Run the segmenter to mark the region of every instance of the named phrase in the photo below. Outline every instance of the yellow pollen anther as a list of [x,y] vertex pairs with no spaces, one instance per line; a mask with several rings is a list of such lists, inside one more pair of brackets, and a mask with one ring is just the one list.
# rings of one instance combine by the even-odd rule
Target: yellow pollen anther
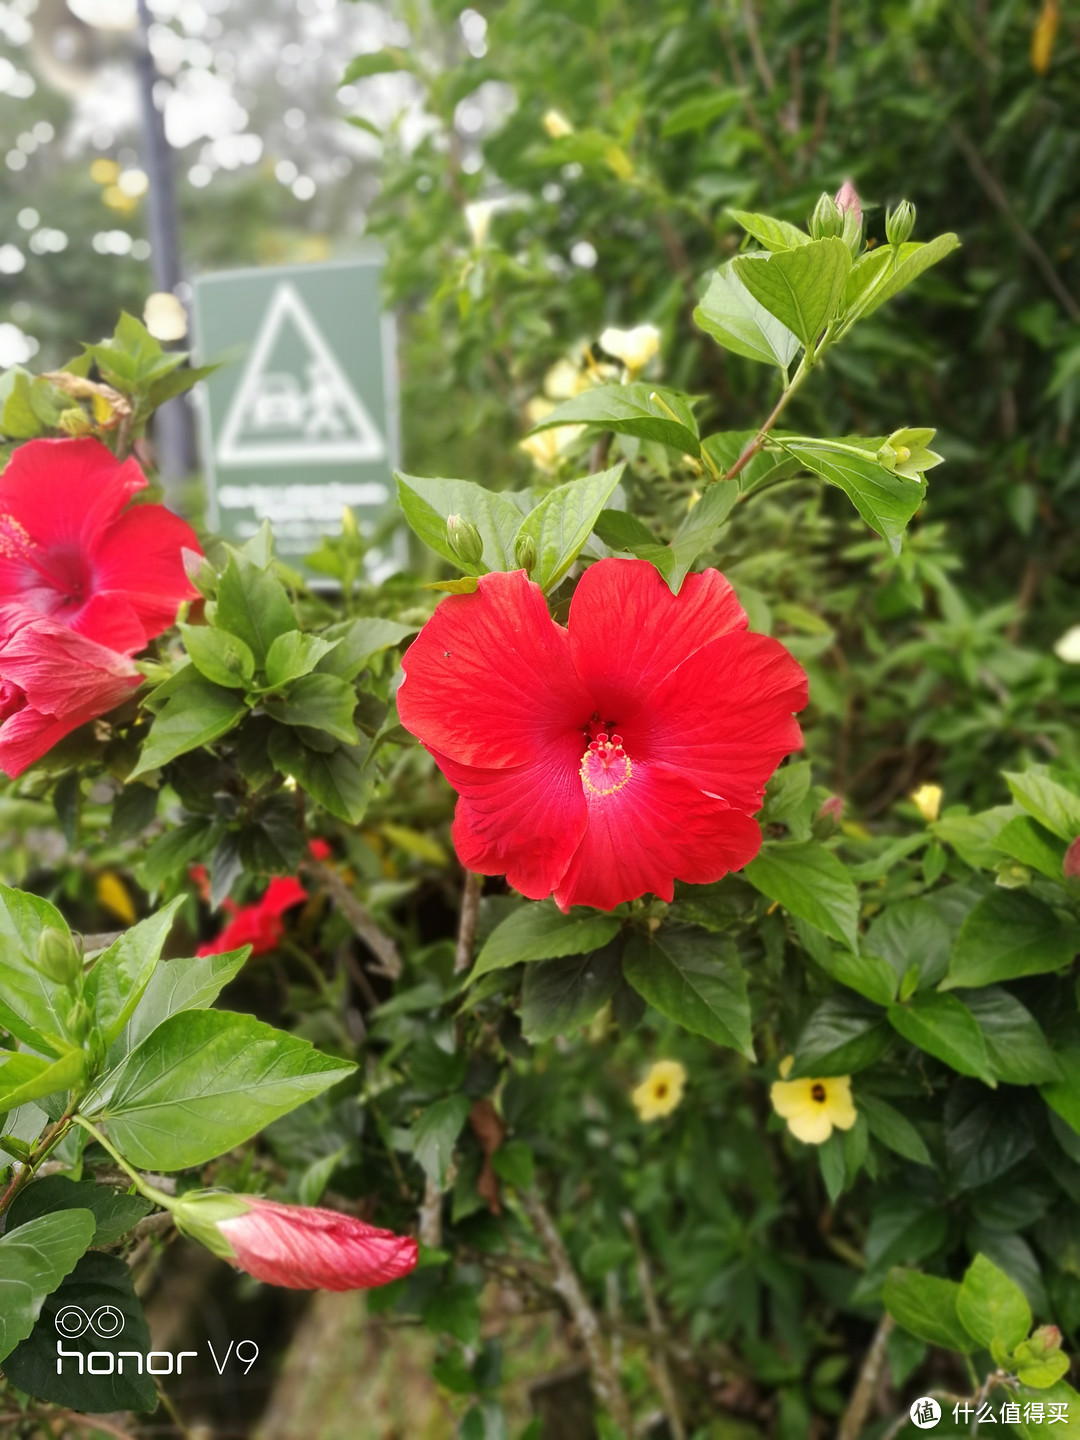
[[622,753],[617,753],[611,745],[605,745],[598,751],[590,749],[584,753],[579,772],[586,791],[599,797],[605,797],[618,792],[628,783],[632,776],[632,765],[629,757]]

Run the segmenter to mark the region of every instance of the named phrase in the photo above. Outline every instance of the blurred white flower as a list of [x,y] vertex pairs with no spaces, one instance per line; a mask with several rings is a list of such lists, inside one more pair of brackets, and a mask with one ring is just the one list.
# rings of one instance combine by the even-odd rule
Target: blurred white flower
[[1072,664],[1080,664],[1080,625],[1073,625],[1059,639],[1054,646],[1054,652],[1061,661]]
[[555,109],[550,109],[544,114],[542,122],[544,128],[549,137],[553,139],[565,138],[574,132],[574,128],[570,121],[559,111]]
[[187,333],[187,316],[179,300],[171,292],[155,292],[148,296],[144,308],[144,319],[147,329],[154,338],[160,341],[173,341],[183,339]]

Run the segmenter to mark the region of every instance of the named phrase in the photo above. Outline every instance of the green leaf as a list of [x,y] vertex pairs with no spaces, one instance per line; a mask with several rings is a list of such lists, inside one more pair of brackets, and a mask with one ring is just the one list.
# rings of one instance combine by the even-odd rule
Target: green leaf
[[1047,831],[1027,816],[1019,816],[1005,824],[995,837],[994,845],[1006,855],[1058,882],[1062,881],[1065,846],[1049,835]]
[[339,641],[292,630],[278,636],[270,645],[265,664],[266,681],[269,688],[279,688],[315,669],[319,661],[335,648]]
[[680,392],[655,386],[644,382],[599,386],[586,390],[559,405],[533,427],[532,433],[557,426],[573,424],[593,424],[615,432],[661,443],[696,457],[700,454],[697,424],[685,395]]
[[[136,1410],[153,1411],[159,1400],[153,1379],[130,1359],[113,1364],[112,1373],[90,1371],[88,1357],[94,1351],[135,1352],[144,1357],[151,1349],[153,1342],[126,1263],[114,1256],[94,1253],[86,1254],[47,1299],[32,1333],[5,1361],[5,1375],[11,1383],[42,1400],[85,1412],[96,1413]],[[65,1341],[63,1349],[83,1355],[84,1374],[75,1358],[63,1362],[63,1370],[58,1372],[56,1318],[63,1309],[74,1306],[90,1317],[104,1304],[122,1317],[121,1331],[114,1340],[101,1339],[89,1325],[80,1336]],[[63,1215],[79,1215],[87,1212],[68,1210]]]
[[334,648],[319,661],[316,667],[319,672],[334,674],[350,681],[355,679],[376,654],[398,645],[417,630],[419,626],[375,617],[363,617],[334,625],[325,631],[325,638],[333,643]]
[[776,366],[785,372],[799,348],[798,338],[760,304],[743,284],[730,262],[715,273],[706,294],[694,312],[694,322],[730,351],[755,361]]
[[56,908],[39,897],[0,885],[0,1023],[14,1036],[32,1049],[55,1057],[66,1053],[74,1043],[66,1028],[65,1019],[71,1003],[70,992],[46,976],[37,966],[38,943],[43,930],[50,928],[69,935],[67,923]]
[[1041,1088],[1040,1092],[1045,1102],[1076,1132],[1080,1135],[1080,1048],[1073,1047],[1056,1053],[1056,1060],[1064,1078]]
[[619,482],[625,466],[621,465],[563,485],[548,493],[521,523],[518,539],[531,538],[536,544],[537,560],[529,575],[546,593],[556,587],[570,569],[590,535],[601,511]]
[[[514,540],[522,521],[522,510],[511,499],[469,481],[437,478],[424,478],[398,473],[396,477],[400,505],[411,528],[424,543],[466,575],[476,576],[492,571],[508,571],[518,568],[514,556]],[[475,524],[483,541],[483,559],[475,564],[461,559],[450,543],[446,522],[452,513]]]
[[149,891],[156,891],[165,879],[184,870],[187,865],[210,846],[213,827],[211,821],[204,819],[191,819],[168,831],[153,842],[139,864],[136,872],[140,884]]
[[952,944],[952,937],[949,927],[930,903],[922,899],[910,899],[891,905],[875,918],[868,929],[864,943],[864,949],[888,962],[894,971],[897,982],[902,982],[913,964],[918,971],[920,988],[936,984],[948,969]]
[[[73,1268],[92,1240],[95,1227],[94,1215],[88,1210],[75,1209],[42,1216],[4,1234],[0,1239],[0,1361],[6,1362],[17,1345],[31,1334],[47,1297]],[[5,1372],[14,1383],[14,1377],[5,1362]]]
[[741,872],[754,887],[790,912],[854,951],[858,951],[859,896],[849,871],[835,855],[817,842],[766,844],[758,856]]
[[754,1055],[746,978],[733,943],[727,936],[711,934],[692,927],[667,924],[648,937],[638,933],[632,936],[624,954],[624,974],[628,983],[656,1010],[689,1031],[735,1049],[753,1061]]
[[1035,766],[1022,773],[1005,773],[1004,777],[1015,799],[1036,821],[1061,839],[1070,842],[1080,836],[1080,797],[1053,779],[1046,767]]
[[253,678],[255,663],[251,649],[243,640],[227,631],[204,625],[200,626],[181,624],[179,628],[186,650],[196,668],[210,681],[229,688],[244,689]]
[[999,806],[979,814],[944,816],[929,827],[935,837],[955,850],[966,863],[974,869],[993,869],[1000,857],[996,844],[996,837],[1008,822],[1018,814],[1017,806]]
[[472,1286],[461,1282],[441,1285],[429,1298],[423,1309],[423,1319],[428,1328],[437,1333],[447,1333],[464,1345],[474,1346],[479,1342],[481,1317],[477,1293]]
[[365,741],[349,746],[340,746],[327,752],[308,747],[296,733],[283,726],[276,726],[269,739],[269,757],[279,773],[294,779],[314,800],[331,814],[351,824],[359,824],[366,812],[373,786],[373,776],[365,765],[371,746]]
[[619,947],[613,944],[592,952],[530,964],[526,970],[522,990],[521,1023],[523,1036],[533,1044],[571,1033],[590,1021],[614,997],[622,976]]
[[1029,1108],[1010,1103],[1010,1097],[992,1094],[974,1082],[960,1081],[952,1087],[947,1098],[945,1114],[944,1147],[952,1184],[955,1190],[968,1190],[988,1186],[1015,1166],[1029,1154],[1035,1143]]
[[731,262],[737,277],[760,304],[798,338],[811,354],[828,324],[839,310],[852,260],[848,246],[839,236],[812,241],[793,249],[775,252],[768,257],[744,256]]
[[91,1181],[76,1182],[64,1175],[51,1175],[35,1180],[19,1193],[8,1212],[7,1227],[9,1232],[43,1215],[71,1209],[89,1210],[97,1222],[93,1238],[94,1247],[106,1247],[120,1239],[153,1208],[152,1202],[139,1195],[131,1195]]
[[449,1168],[456,1142],[471,1110],[471,1101],[466,1095],[457,1094],[438,1101],[423,1112],[412,1129],[414,1157],[441,1192],[446,1188]]
[[823,950],[828,951],[827,955],[814,955],[818,962],[834,979],[876,1004],[887,1005],[896,997],[898,983],[896,975],[888,963],[872,955],[859,955],[847,950],[837,950],[823,942]]
[[392,46],[379,51],[360,53],[347,66],[341,83],[343,86],[353,84],[356,80],[378,74],[415,69],[415,63],[412,57],[407,51]]
[[1061,1079],[1061,1068],[1040,1027],[1029,1011],[1009,992],[996,986],[959,991],[958,997],[974,1016],[982,1033],[991,1069],[999,1081],[1014,1085],[1043,1084]]
[[846,1135],[835,1129],[824,1142],[816,1147],[820,1170],[830,1202],[834,1204],[843,1191],[846,1177],[845,1144]]
[[896,1264],[920,1262],[938,1251],[945,1242],[948,1231],[948,1220],[944,1209],[937,1197],[894,1189],[888,1192],[875,1204],[865,1244],[868,1275],[872,1278]]
[[534,1159],[533,1152],[529,1145],[522,1141],[511,1141],[500,1147],[492,1156],[492,1166],[499,1178],[519,1190],[527,1190],[533,1185],[534,1171]]
[[690,131],[704,129],[716,120],[736,108],[743,102],[745,91],[740,88],[717,89],[710,88],[688,98],[675,107],[663,122],[660,133],[663,140]]
[[1015,1282],[983,1255],[978,1254],[966,1272],[957,1299],[957,1314],[966,1332],[986,1350],[994,1343],[1010,1351],[1024,1341],[1032,1327],[1032,1314],[1026,1296]]
[[[1048,1407],[1054,1403],[1065,1406],[1064,1414],[1068,1417],[1068,1427],[1064,1433],[1067,1437],[1070,1430],[1075,1430],[1075,1417],[1080,1414],[1080,1394],[1063,1380],[1046,1389],[1036,1389],[1019,1386],[1012,1397],[1021,1404],[1021,1414],[1026,1416],[1028,1402],[1037,1401],[1044,1404],[1044,1414],[1050,1413]],[[1033,1414],[1028,1418],[1013,1426],[1013,1432],[1024,1440],[1043,1440],[1047,1432],[1044,1420]]]
[[223,989],[241,970],[250,952],[247,946],[239,950],[200,957],[178,958],[159,964],[153,973],[134,1012],[109,1052],[109,1065],[117,1065],[121,1059],[143,1041],[171,1014],[209,1008]]
[[919,1165],[933,1166],[933,1159],[919,1131],[900,1111],[876,1095],[865,1093],[860,1089],[856,1097],[856,1105],[859,1112],[865,1116],[871,1133],[878,1141],[896,1153]]
[[886,1309],[905,1330],[930,1344],[967,1354],[979,1348],[961,1323],[957,1307],[961,1287],[957,1283],[902,1268],[894,1268],[890,1272],[883,1288],[882,1299]]
[[356,695],[352,684],[335,675],[318,673],[303,675],[292,683],[284,696],[269,696],[262,702],[266,713],[281,724],[304,727],[326,733],[346,745],[355,745],[359,737],[353,719],[356,703]]
[[786,221],[769,216],[735,209],[727,209],[727,213],[749,234],[771,252],[793,250],[811,243],[811,237],[794,225]]
[[125,931],[97,960],[87,979],[85,993],[107,1050],[125,1027],[139,1002],[158,964],[162,950],[177,911],[184,902],[184,896],[179,896],[158,912]]
[[20,367],[16,366],[0,374],[0,433],[11,440],[21,440],[37,437],[44,433],[45,427],[36,412],[31,399],[31,388],[35,377]]
[[[242,1015],[212,1009],[172,1014],[126,1057],[111,1082],[109,1098],[98,1114],[115,1146],[135,1165],[156,1170],[175,1170],[205,1163],[243,1142],[269,1123],[349,1075],[356,1066],[319,1053],[308,1042]],[[185,1118],[182,1127],[175,1120],[179,1113]],[[93,1099],[84,1102],[92,1113]]]
[[937,992],[921,992],[904,1005],[894,1004],[888,1008],[888,1018],[894,1029],[912,1044],[941,1060],[960,1073],[978,1078],[993,1088],[997,1083],[990,1064],[985,1043],[975,1017],[956,996]]
[[1062,922],[1051,908],[1025,891],[996,889],[977,904],[964,921],[956,941],[949,971],[940,988],[978,987],[1024,976],[1057,970],[1072,961],[1080,947],[1080,927]]
[[230,557],[219,582],[215,616],[216,627],[234,635],[247,644],[259,666],[264,666],[271,644],[279,637],[297,628],[295,612],[284,587],[272,572],[234,554]]
[[1043,1353],[1037,1351],[1037,1342],[1027,1341],[1018,1347],[1011,1359],[1010,1367],[1015,1369],[1019,1380],[1025,1385],[1042,1390],[1055,1385],[1070,1369],[1070,1358],[1059,1349]]
[[73,1050],[52,1063],[42,1060],[35,1064],[37,1057],[17,1054],[7,1061],[0,1060],[0,1110],[14,1110],[23,1105],[58,1092],[66,1092],[81,1086],[86,1074],[86,1055],[80,1050]]
[[[799,468],[798,461],[787,453],[777,450],[761,450],[746,463],[735,479],[741,493],[746,494],[783,479],[792,474]],[[716,432],[702,440],[702,448],[710,457],[721,474],[726,474],[758,436],[758,431]]]
[[923,502],[926,489],[925,481],[909,480],[892,473],[879,464],[874,453],[868,450],[864,457],[814,447],[805,443],[786,443],[784,447],[808,469],[846,493],[858,512],[871,528],[885,539],[894,554],[899,554],[901,537],[908,523]]
[[890,1037],[880,1009],[847,994],[836,993],[821,1001],[803,1026],[794,1053],[794,1062],[786,1079],[791,1080],[808,1077],[825,1077],[852,1074],[874,1063],[887,1047]]
[[698,557],[714,545],[740,493],[736,482],[718,481],[709,486],[700,499],[689,511],[672,540],[669,547],[673,562],[670,575],[665,574],[672,592],[677,594],[684,578]]
[[186,684],[174,693],[154,719],[137,764],[128,776],[130,780],[167,764],[181,755],[211,744],[233,729],[247,710],[243,695],[200,678]]
[[551,900],[528,903],[513,912],[495,928],[480,951],[470,980],[476,980],[483,974],[520,963],[583,954],[601,948],[617,935],[623,923],[620,917],[579,907],[564,915]]
[[852,272],[845,296],[845,321],[865,317],[914,281],[929,268],[943,259],[961,244],[954,233],[946,233],[927,243],[906,242],[900,246],[895,258],[892,247],[882,247],[863,256]]

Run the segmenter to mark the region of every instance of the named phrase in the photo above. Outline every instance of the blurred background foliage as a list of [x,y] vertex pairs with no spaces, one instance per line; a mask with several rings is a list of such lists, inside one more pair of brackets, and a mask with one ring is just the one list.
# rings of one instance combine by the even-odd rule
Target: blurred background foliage
[[[924,779],[973,809],[1006,799],[1000,768],[1076,759],[1080,675],[1052,646],[1076,622],[1080,367],[1080,19],[1053,0],[792,0],[766,5],[749,0],[519,0],[479,5],[157,0],[152,39],[177,170],[187,271],[352,254],[373,235],[387,251],[387,302],[400,320],[405,468],[510,487],[582,474],[575,458],[541,472],[519,444],[557,361],[581,367],[605,326],[654,322],[664,333],[655,376],[698,396],[703,430],[753,428],[775,400],[772,373],[719,349],[690,319],[712,270],[744,243],[728,208],[760,209],[804,224],[821,190],[856,183],[872,237],[883,242],[885,207],[906,196],[918,206],[917,239],[956,229],[965,248],[858,329],[794,400],[785,424],[808,433],[883,435],[902,425],[935,425],[947,464],[932,472],[929,498],[895,562],[835,493],[802,481],[751,509],[711,559],[731,576],[757,627],[778,633],[812,673],[808,736],[817,781],[849,801],[848,839],[875,884],[877,854],[862,823],[896,833],[916,818],[907,796]],[[726,1415],[714,1437],[823,1435],[852,1384],[846,1358],[869,1338],[871,1310],[848,1299],[850,1253],[868,1239],[864,1215],[836,1234],[813,1156],[779,1180],[777,1121],[762,1147],[764,1088],[675,1030],[546,1046],[535,1072],[510,1079],[507,1119],[560,1184],[560,1210],[579,1215],[574,1257],[595,1295],[635,1254],[613,1197],[633,1198],[670,1303],[698,1348],[684,1379],[698,1404]],[[119,183],[139,169],[127,31],[101,31],[59,3],[0,3],[0,130],[9,146],[0,198],[0,364],[52,365],[112,328],[120,305],[139,313],[149,290],[143,199]],[[481,1054],[463,1083],[450,1064],[443,998],[450,986],[456,878],[446,868],[451,798],[418,754],[403,755],[362,833],[339,837],[339,860],[408,957],[410,989],[374,1025],[391,1106],[456,1087],[484,1096],[494,1061]],[[909,1168],[906,1215],[921,1231],[903,1258],[946,1252],[981,1229],[1010,1235],[1011,1258],[1045,1304],[1036,1252],[1017,1232],[1041,1224],[1052,1201],[1044,1174],[995,1210],[994,1185],[974,1186],[939,1225],[940,1197]],[[100,867],[125,868],[125,838],[72,858],[43,804],[9,801],[11,877],[38,864],[88,929],[128,918],[100,882]],[[643,1130],[624,1099],[644,1062],[658,1051],[678,1056],[695,1078],[693,1096],[663,1132]],[[467,1136],[457,1222],[463,1286],[501,1283],[482,1230],[497,1228],[475,1197],[483,1150]],[[802,967],[793,975],[780,918],[759,916],[760,1000],[779,1025],[808,1004]],[[635,511],[668,525],[695,487],[691,469],[634,453],[627,486]],[[276,962],[245,978],[245,1000],[261,1011],[282,1008],[318,1039],[339,1021]],[[1042,1239],[1061,1321],[1075,1333],[1076,1223],[1058,1218]],[[280,1131],[275,1158],[292,1178],[357,1140],[354,1115],[322,1117],[319,1148]],[[378,1435],[446,1435],[465,1404],[442,1397],[404,1417],[390,1383]],[[560,1346],[525,1315],[504,1325],[510,1379]],[[395,1189],[390,1145],[334,1176],[335,1194]],[[914,858],[892,866],[881,901],[907,899],[935,880]],[[490,1323],[465,1389],[488,1401],[497,1369]],[[328,1347],[317,1306],[296,1352],[310,1361]],[[921,1356],[900,1339],[889,1356],[898,1385]],[[507,911],[498,894],[486,899],[480,939]],[[307,1402],[278,1393],[280,1432]],[[322,938],[328,953],[348,939],[338,916]],[[475,1339],[469,1299],[452,1326]],[[412,1047],[411,1090],[392,1067]],[[500,1315],[523,1302],[506,1290]]]

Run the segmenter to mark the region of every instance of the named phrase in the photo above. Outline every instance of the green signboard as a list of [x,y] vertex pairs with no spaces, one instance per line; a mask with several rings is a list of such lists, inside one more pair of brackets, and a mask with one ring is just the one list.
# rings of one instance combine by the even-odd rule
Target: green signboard
[[[381,261],[376,259],[211,273],[195,282],[195,323],[200,359],[229,358],[204,384],[202,423],[210,524],[227,539],[241,541],[253,535],[264,520],[270,520],[278,553],[294,561],[317,548],[321,536],[339,533],[345,507],[353,510],[364,533],[370,534],[389,511],[399,453],[393,318],[381,314],[379,286]],[[374,574],[384,574],[397,567],[397,556],[372,549],[367,559]]]

